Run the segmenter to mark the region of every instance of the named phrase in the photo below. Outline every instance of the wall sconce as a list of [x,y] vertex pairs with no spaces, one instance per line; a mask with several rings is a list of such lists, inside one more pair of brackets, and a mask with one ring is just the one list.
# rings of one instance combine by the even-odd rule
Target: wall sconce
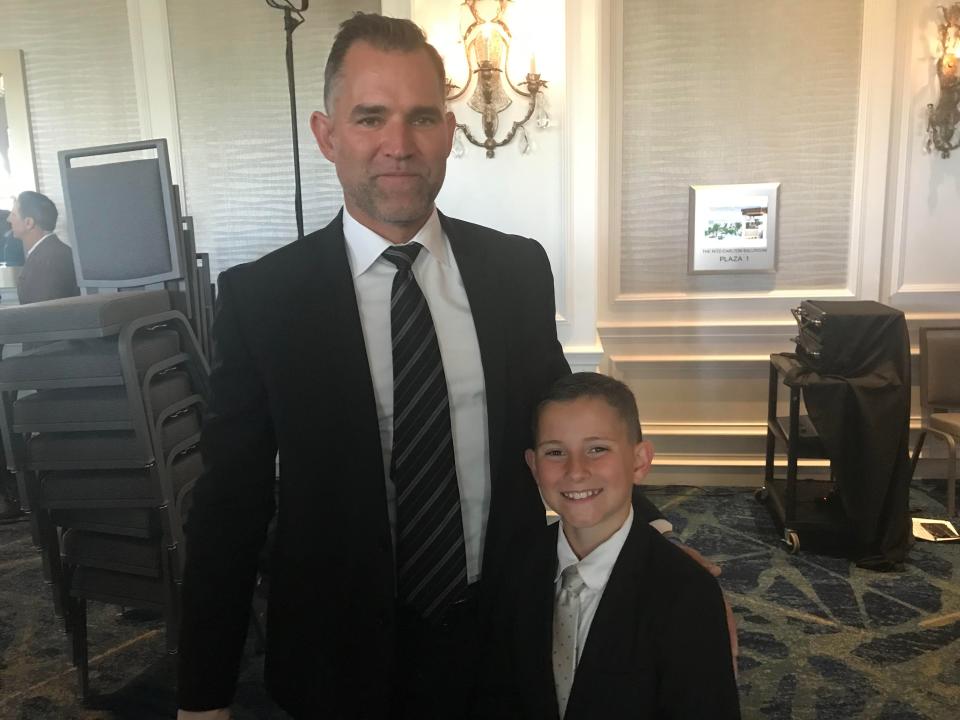
[[928,138],[926,144],[927,152],[935,148],[940,153],[942,158],[949,158],[952,151],[960,148],[960,139],[957,135],[957,126],[960,122],[960,52],[960,3],[955,3],[949,7],[940,7],[944,22],[938,25],[941,53],[936,63],[936,67],[940,91],[940,96],[936,106],[928,103]]
[[[513,35],[504,17],[512,0],[498,0],[495,16],[488,20],[482,18],[477,6],[479,0],[463,0],[470,13],[469,25],[462,34],[463,49],[466,57],[468,76],[461,87],[447,78],[447,101],[454,101],[465,95],[472,85],[475,89],[466,104],[482,116],[484,139],[477,139],[465,123],[458,123],[453,152],[456,157],[462,157],[464,148],[460,139],[461,135],[473,145],[485,148],[487,158],[494,158],[496,148],[508,145],[519,132],[522,153],[526,154],[531,147],[523,126],[537,112],[537,125],[541,128],[548,127],[550,120],[545,107],[543,90],[548,84],[537,71],[535,55],[531,55],[529,70],[524,80],[517,85],[512,82],[507,70]],[[499,115],[513,103],[503,82],[516,94],[528,98],[527,112],[521,120],[513,122],[511,128],[501,140],[496,139],[499,123]]]

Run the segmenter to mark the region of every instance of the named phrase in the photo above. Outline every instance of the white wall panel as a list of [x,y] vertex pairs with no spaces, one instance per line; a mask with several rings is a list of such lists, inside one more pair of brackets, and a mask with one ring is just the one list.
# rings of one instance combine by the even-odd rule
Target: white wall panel
[[[623,2],[622,109],[622,194],[620,271],[621,293],[774,291],[788,288],[838,288],[846,284],[857,131],[862,3],[857,1],[813,0],[797,3],[744,0],[734,3],[705,3],[689,0],[666,3],[653,0]],[[773,276],[687,276],[688,185],[780,181],[779,271]]]
[[891,257],[888,285],[891,303],[915,311],[936,310],[960,314],[960,151],[946,160],[937,152],[925,152],[927,103],[935,103],[939,93],[934,66],[937,41],[936,23],[941,19],[936,2],[929,0],[910,0],[901,4],[899,19],[898,66],[899,94],[895,116],[897,123],[895,141],[899,148],[892,176],[889,217]]

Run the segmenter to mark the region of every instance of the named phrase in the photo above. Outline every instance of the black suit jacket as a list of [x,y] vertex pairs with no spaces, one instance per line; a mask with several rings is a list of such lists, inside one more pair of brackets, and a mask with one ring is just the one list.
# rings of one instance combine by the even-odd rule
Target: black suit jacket
[[18,296],[20,304],[26,304],[80,295],[76,279],[71,248],[53,235],[42,240],[26,258],[17,285]]
[[[305,717],[386,717],[396,671],[394,573],[377,414],[353,281],[349,269],[340,216],[327,227],[247,265],[221,273],[213,365],[211,413],[203,432],[202,448],[206,470],[197,485],[188,526],[180,653],[179,700],[184,709],[225,707],[232,699],[246,629],[259,552],[274,509],[274,457],[280,455],[279,503],[272,568],[265,675],[271,694],[292,714]],[[547,257],[537,242],[441,216],[469,299],[479,343],[487,397],[491,477],[491,502],[484,546],[481,615],[516,534],[543,525],[543,506],[521,455],[530,444],[530,416],[534,403],[553,380],[569,371],[556,336],[553,282]]]
[[[702,567],[662,537],[635,512],[633,525],[617,560],[594,616],[576,673],[564,720],[664,719],[669,718],[725,720],[739,717],[738,693],[734,677],[723,600],[719,585]],[[501,590],[485,655],[481,699],[476,718],[522,718],[526,720],[556,720],[559,716],[552,666],[552,633],[558,523],[536,532],[510,566]]]

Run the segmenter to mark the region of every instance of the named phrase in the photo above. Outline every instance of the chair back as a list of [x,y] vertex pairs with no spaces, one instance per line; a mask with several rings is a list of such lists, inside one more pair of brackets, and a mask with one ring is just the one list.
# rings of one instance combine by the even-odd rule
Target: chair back
[[[59,158],[67,221],[71,236],[78,285],[84,289],[141,287],[157,283],[183,280],[187,270],[180,232],[180,219],[172,182],[165,139],[157,139],[106,146],[59,151]],[[130,159],[130,153],[145,153],[155,155],[145,159]]]
[[920,391],[922,412],[925,419],[931,412],[960,410],[960,327],[922,327],[920,331]]

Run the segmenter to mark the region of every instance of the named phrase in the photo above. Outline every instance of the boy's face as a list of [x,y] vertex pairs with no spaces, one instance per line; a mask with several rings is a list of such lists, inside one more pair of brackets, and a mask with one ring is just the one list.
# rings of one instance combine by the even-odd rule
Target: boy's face
[[633,486],[646,478],[653,456],[653,449],[649,442],[632,443],[625,423],[604,398],[587,396],[570,401],[548,403],[539,416],[537,444],[535,449],[526,451],[525,457],[546,503],[563,518],[565,530],[573,548],[581,557],[607,539],[621,527],[629,513]]

